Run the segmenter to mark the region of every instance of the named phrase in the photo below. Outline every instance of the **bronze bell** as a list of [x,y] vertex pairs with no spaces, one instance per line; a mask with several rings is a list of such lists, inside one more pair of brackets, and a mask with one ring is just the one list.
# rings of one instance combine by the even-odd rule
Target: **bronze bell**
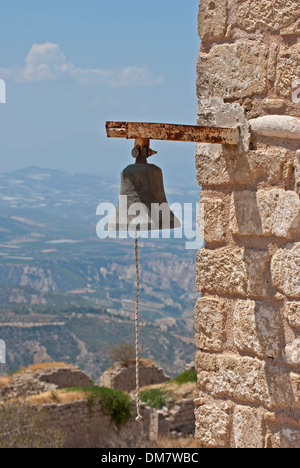
[[153,164],[148,164],[147,159],[153,152],[146,147],[140,149],[136,147],[131,154],[136,158],[136,163],[128,166],[121,173],[121,186],[119,202],[115,215],[108,223],[108,230],[113,231],[145,231],[181,228],[181,224],[179,220],[170,209],[166,197],[163,181],[163,175],[161,169]]

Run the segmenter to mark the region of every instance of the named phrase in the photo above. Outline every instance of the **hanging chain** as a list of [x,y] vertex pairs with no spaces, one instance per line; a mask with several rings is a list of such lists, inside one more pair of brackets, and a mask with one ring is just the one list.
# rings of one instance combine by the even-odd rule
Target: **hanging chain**
[[136,336],[136,401],[137,415],[136,422],[142,422],[142,417],[140,413],[140,370],[139,347],[139,304],[140,282],[139,268],[138,247],[138,234],[135,230],[135,252],[136,266],[137,286],[136,305],[135,314]]

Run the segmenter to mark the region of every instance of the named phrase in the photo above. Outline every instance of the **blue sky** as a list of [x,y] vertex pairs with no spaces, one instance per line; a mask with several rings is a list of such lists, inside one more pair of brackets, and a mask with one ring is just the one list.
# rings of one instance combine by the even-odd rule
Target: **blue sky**
[[[7,86],[7,103],[0,106],[0,126],[1,172],[33,165],[70,171],[104,174],[118,173],[121,168],[132,161],[130,154],[132,143],[125,140],[107,140],[104,129],[105,120],[145,121],[195,124],[197,109],[195,84],[196,76],[196,62],[200,43],[197,33],[197,18],[198,0],[116,0],[112,1],[92,0],[2,0],[0,5],[1,27],[0,78],[5,79]],[[153,142],[152,148],[159,151],[159,157],[153,158],[153,162],[179,176],[184,171],[186,175],[194,173],[194,144]]]

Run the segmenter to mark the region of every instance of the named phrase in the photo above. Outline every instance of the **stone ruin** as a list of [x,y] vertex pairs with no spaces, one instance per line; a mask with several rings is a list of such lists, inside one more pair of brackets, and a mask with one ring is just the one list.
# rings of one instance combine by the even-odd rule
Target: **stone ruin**
[[[46,414],[46,420],[64,436],[64,448],[115,448],[136,447],[158,442],[162,437],[169,438],[175,438],[193,436],[195,429],[194,401],[195,391],[190,396],[186,395],[169,404],[169,409],[157,410],[147,407],[145,403],[141,403],[141,413],[143,417],[142,428],[136,421],[136,404],[134,394],[129,394],[131,401],[131,416],[128,422],[119,428],[112,422],[111,417],[101,401],[94,402],[92,408],[87,398],[82,399],[77,394],[68,401],[61,403],[57,391],[61,389],[87,387],[93,386],[91,379],[76,366],[62,364],[58,366],[45,364],[24,369],[9,377],[0,379],[0,403],[12,401],[17,398],[26,401],[35,410],[42,409]],[[145,371],[141,383],[146,386],[165,382],[167,378],[161,369],[152,362],[142,360]],[[127,392],[133,391],[131,379],[133,364],[127,366],[115,366],[122,378],[108,381],[111,385],[115,382],[116,386],[125,385],[127,372],[128,377]],[[32,403],[30,397],[41,398],[40,403]],[[112,375],[109,370],[104,376],[101,383],[104,387],[104,378]]]
[[[102,386],[127,392],[133,391],[136,387],[136,369],[135,360],[132,360],[127,363],[116,363],[114,366],[103,373],[100,379],[100,386]],[[168,377],[164,373],[163,369],[159,368],[155,363],[149,360],[140,359],[140,387],[163,383],[167,381]]]
[[196,160],[198,182],[203,189],[199,217],[204,226],[205,247],[197,255],[197,287],[202,296],[197,303],[195,317],[196,321],[197,369],[201,394],[196,401],[196,436],[204,448],[300,448],[300,163],[300,13],[299,0],[201,0],[199,8],[199,34],[202,41],[197,67],[198,124],[222,127],[240,127],[241,143],[234,148],[220,145],[198,144]]
[[[163,437],[168,437],[172,436],[176,438],[194,435],[195,429],[194,398],[188,397],[171,403],[169,408],[165,408],[161,410],[156,410],[148,408],[143,404],[143,410],[144,418],[149,419],[146,440],[152,440],[156,441]],[[132,392],[133,402],[134,400],[133,394],[136,388],[136,372],[135,361],[132,360],[127,363],[117,363],[111,368],[104,372],[100,379],[100,386],[124,391],[129,393]],[[163,383],[170,379],[164,374],[163,369],[159,367],[153,362],[149,360],[141,359],[140,366],[140,387],[146,387]],[[195,364],[191,363],[185,368],[188,370],[195,370]]]
[[67,364],[54,366],[45,364],[40,366],[38,369],[34,369],[34,366],[21,370],[8,378],[9,384],[2,386],[0,380],[0,398],[4,397],[8,399],[39,394],[44,392],[53,391],[60,389],[76,387],[89,387],[93,385],[92,381],[81,369],[76,366],[68,365]]

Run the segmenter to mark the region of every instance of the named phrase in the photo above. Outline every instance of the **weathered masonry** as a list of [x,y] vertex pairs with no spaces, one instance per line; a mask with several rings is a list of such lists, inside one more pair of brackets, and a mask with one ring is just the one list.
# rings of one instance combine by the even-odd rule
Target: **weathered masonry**
[[201,296],[197,302],[195,317],[196,321],[197,367],[200,395],[196,402],[196,436],[204,447],[235,448],[300,448],[300,149],[300,15],[299,0],[201,0],[199,10],[199,32],[202,42],[197,68],[197,92],[199,101],[198,124],[222,127],[241,126],[241,143],[235,146],[200,144],[197,149],[196,162],[199,185],[203,188],[202,201],[206,247],[197,254],[197,287]]

